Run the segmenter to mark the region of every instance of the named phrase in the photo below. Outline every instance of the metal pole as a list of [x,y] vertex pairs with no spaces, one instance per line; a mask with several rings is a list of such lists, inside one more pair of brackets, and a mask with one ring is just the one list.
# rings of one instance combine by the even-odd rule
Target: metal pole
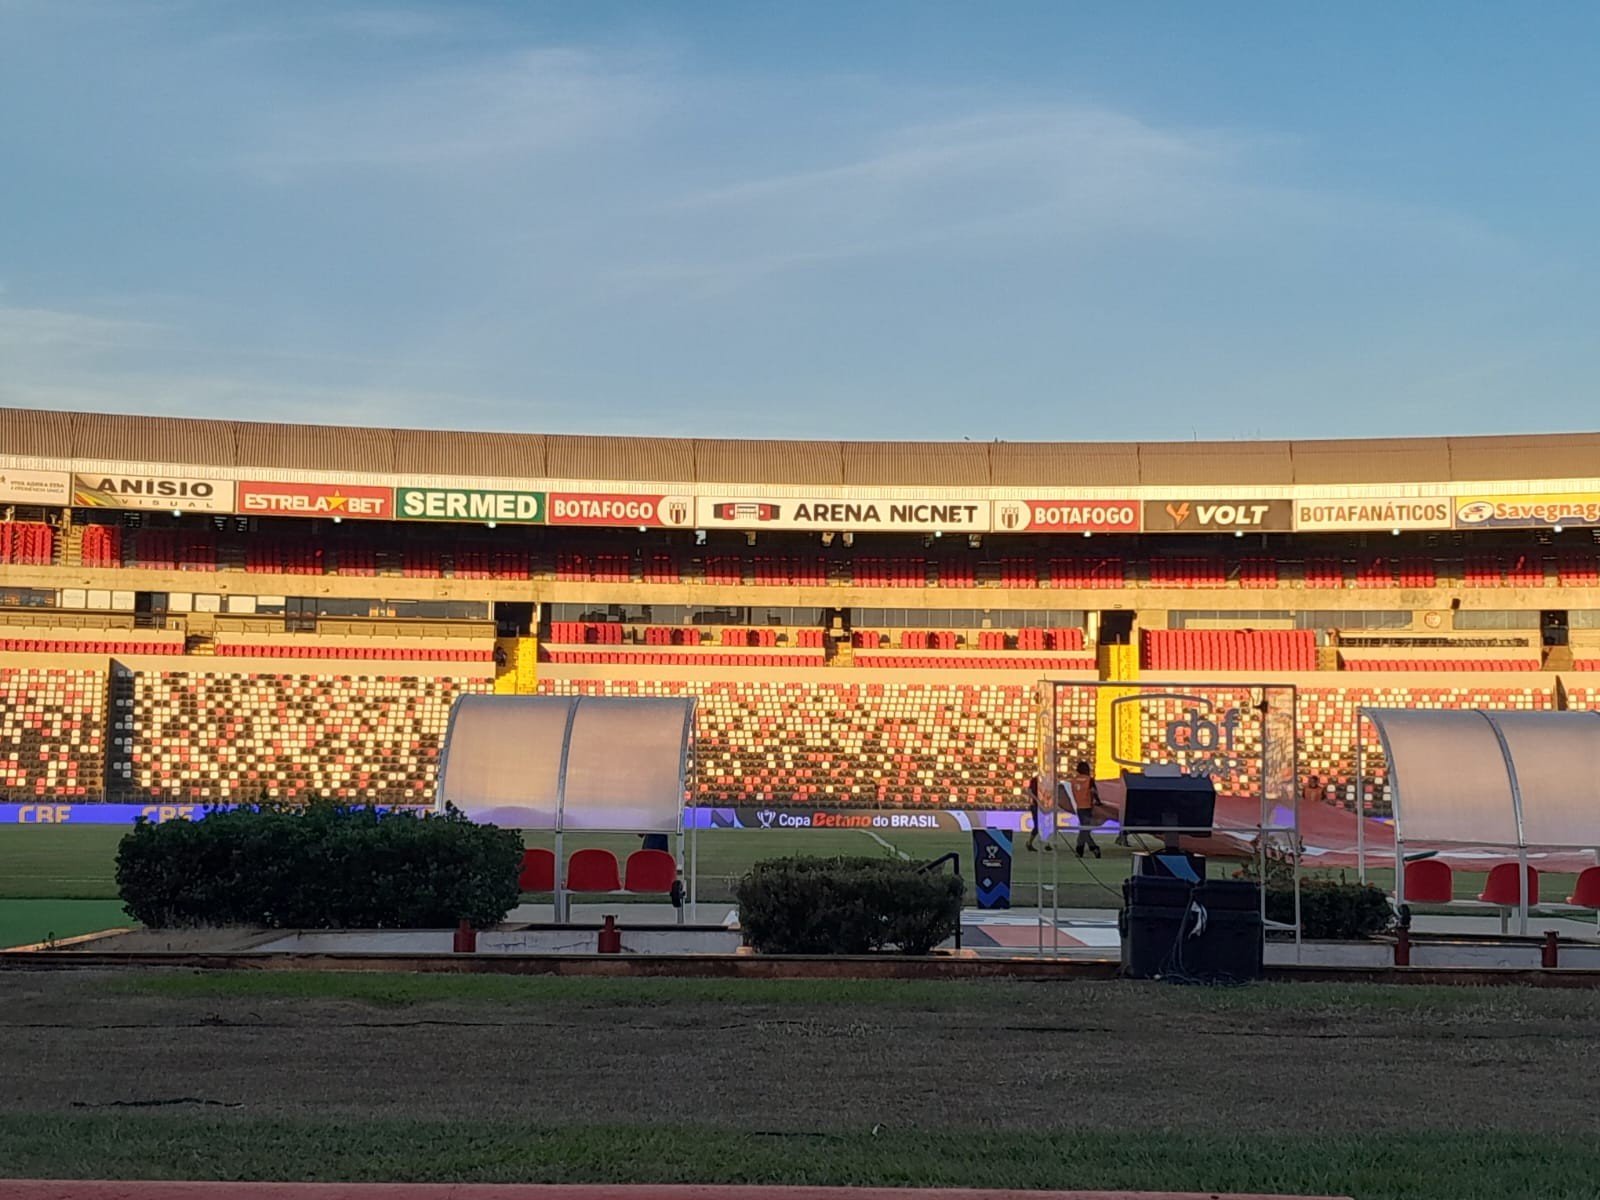
[[1041,804],[1039,821],[1034,832],[1041,840],[1041,850],[1039,856],[1036,889],[1036,921],[1037,953],[1040,958],[1044,958],[1045,950],[1044,922],[1045,918],[1045,876],[1043,859],[1052,853],[1052,843],[1054,827],[1046,808]]
[[695,913],[696,920],[698,920],[697,904],[698,868],[698,843],[699,823],[696,819],[691,827],[690,848],[690,904]]
[[[1051,854],[1052,868],[1052,917],[1051,921],[1052,935],[1052,957],[1058,957],[1060,952],[1059,937],[1059,856],[1062,851],[1058,850]],[[1056,831],[1053,826],[1052,835]]]
[[[1356,775],[1356,803],[1358,866],[1358,881],[1365,886],[1366,878],[1364,825],[1364,811],[1365,744],[1363,736],[1363,722],[1365,718],[1358,712],[1356,731],[1357,744]],[[1397,852],[1395,872],[1399,873],[1399,861]]]
[[1397,908],[1405,903],[1404,841],[1401,824],[1397,820],[1395,826],[1394,883],[1395,904]]
[[[680,822],[677,834],[677,843],[675,859],[679,873],[682,873],[684,862],[684,850],[685,834],[683,826],[683,810],[680,810]],[[687,899],[680,889],[679,896],[680,904],[677,911],[677,924],[685,923],[687,903]]]
[[553,920],[558,924],[566,922],[565,907],[565,868],[563,852],[563,833],[558,824],[554,837],[554,873]]
[[1529,868],[1526,844],[1519,846],[1519,933],[1525,937],[1528,932],[1529,883],[1528,873]]
[[[1264,940],[1265,935],[1267,882],[1266,875],[1265,847],[1267,838],[1267,827],[1273,823],[1268,779],[1269,749],[1269,720],[1270,704],[1265,686],[1261,690],[1261,705],[1259,709],[1261,749],[1260,754],[1260,795],[1257,818],[1256,841],[1261,848],[1261,885],[1258,898]],[[1297,775],[1291,782],[1292,789],[1298,794],[1299,782]],[[1296,821],[1296,839],[1298,834],[1298,821]]]
[[1294,851],[1294,901],[1295,947],[1296,963],[1300,962],[1303,942],[1301,896],[1302,870],[1302,861],[1299,834],[1298,798],[1296,804]]

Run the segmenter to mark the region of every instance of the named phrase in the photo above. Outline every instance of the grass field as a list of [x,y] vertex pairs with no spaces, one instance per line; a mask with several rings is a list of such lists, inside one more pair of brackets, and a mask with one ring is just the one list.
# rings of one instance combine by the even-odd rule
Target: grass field
[[[114,858],[123,830],[119,827],[71,824],[58,826],[0,825],[0,947],[76,935],[127,923],[119,904],[71,904],[67,901],[115,901]],[[699,899],[706,904],[731,902],[734,882],[758,859],[796,853],[903,854],[923,862],[953,851],[960,855],[964,874],[971,875],[971,840],[966,834],[926,831],[896,831],[890,836],[854,831],[709,830],[699,833]],[[1103,860],[1079,860],[1069,853],[1016,852],[1012,897],[1017,905],[1037,904],[1039,878],[1050,879],[1050,857],[1058,859],[1060,906],[1071,908],[1116,908],[1121,906],[1120,885],[1127,872],[1126,853],[1102,838]],[[593,835],[567,838],[567,850],[584,845],[606,846],[622,856],[639,847],[639,838],[627,835]],[[1573,875],[1544,874],[1541,890],[1548,898],[1564,898],[1571,890]],[[1476,897],[1483,884],[1482,873],[1458,872],[1455,877],[1458,898]],[[1384,888],[1393,887],[1393,871],[1370,869],[1368,880]],[[1213,862],[1214,873],[1230,872],[1236,864]],[[549,837],[529,836],[528,845],[550,845]],[[19,900],[52,902],[48,904],[18,905]]]
[[1313,1192],[1370,1199],[1593,1198],[1600,1157],[1592,1132],[1600,1022],[1591,994],[1561,991],[1264,985],[1219,991],[1127,983],[692,981],[266,973],[124,974],[0,974],[6,1050],[0,1054],[0,1162],[17,1177],[761,1182]]

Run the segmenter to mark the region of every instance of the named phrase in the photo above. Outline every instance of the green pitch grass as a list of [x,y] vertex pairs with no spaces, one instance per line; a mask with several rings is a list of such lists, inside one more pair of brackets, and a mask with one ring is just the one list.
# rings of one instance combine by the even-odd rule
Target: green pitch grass
[[48,942],[109,929],[131,927],[134,923],[117,900],[3,899],[0,903],[0,949]]
[[[730,902],[735,881],[758,859],[796,854],[895,854],[926,862],[952,852],[960,855],[963,875],[971,879],[972,847],[969,835],[936,831],[796,831],[719,829],[700,831],[698,838],[699,902]],[[116,900],[114,865],[117,844],[126,830],[116,826],[69,825],[0,825],[0,900]],[[1102,836],[1103,860],[1078,860],[1069,851],[1027,852],[1018,838],[1013,870],[1013,902],[1022,907],[1037,903],[1039,880],[1051,881],[1051,859],[1056,863],[1060,906],[1070,908],[1119,908],[1121,880],[1128,874],[1127,853]],[[622,859],[642,843],[632,835],[567,835],[563,848],[567,853],[584,846],[610,848]],[[1541,877],[1541,894],[1554,902],[1571,893],[1574,875],[1546,874]],[[1475,898],[1483,887],[1484,873],[1456,872],[1456,898]],[[1368,871],[1368,881],[1387,890],[1393,886],[1393,871],[1376,869]],[[1236,863],[1212,861],[1213,874],[1226,874],[1237,868]],[[527,845],[552,845],[547,835],[529,835]],[[691,840],[685,835],[686,870]],[[1354,881],[1354,868],[1342,873]]]

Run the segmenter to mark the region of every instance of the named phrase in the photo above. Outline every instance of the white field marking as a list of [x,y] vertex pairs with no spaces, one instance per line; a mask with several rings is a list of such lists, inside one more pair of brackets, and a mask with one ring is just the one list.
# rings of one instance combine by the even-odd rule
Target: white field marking
[[909,861],[911,857],[908,853],[900,850],[895,846],[871,830],[860,830],[884,848],[897,855],[901,860]]

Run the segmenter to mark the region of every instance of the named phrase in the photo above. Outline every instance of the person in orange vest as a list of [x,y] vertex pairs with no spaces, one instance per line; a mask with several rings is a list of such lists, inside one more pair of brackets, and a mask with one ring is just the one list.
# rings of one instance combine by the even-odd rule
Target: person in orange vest
[[1100,802],[1097,787],[1089,765],[1086,761],[1078,761],[1075,767],[1075,774],[1067,783],[1079,824],[1079,831],[1074,850],[1077,857],[1082,858],[1086,848],[1098,859],[1102,857],[1101,851],[1091,835],[1089,825],[1095,806]]

